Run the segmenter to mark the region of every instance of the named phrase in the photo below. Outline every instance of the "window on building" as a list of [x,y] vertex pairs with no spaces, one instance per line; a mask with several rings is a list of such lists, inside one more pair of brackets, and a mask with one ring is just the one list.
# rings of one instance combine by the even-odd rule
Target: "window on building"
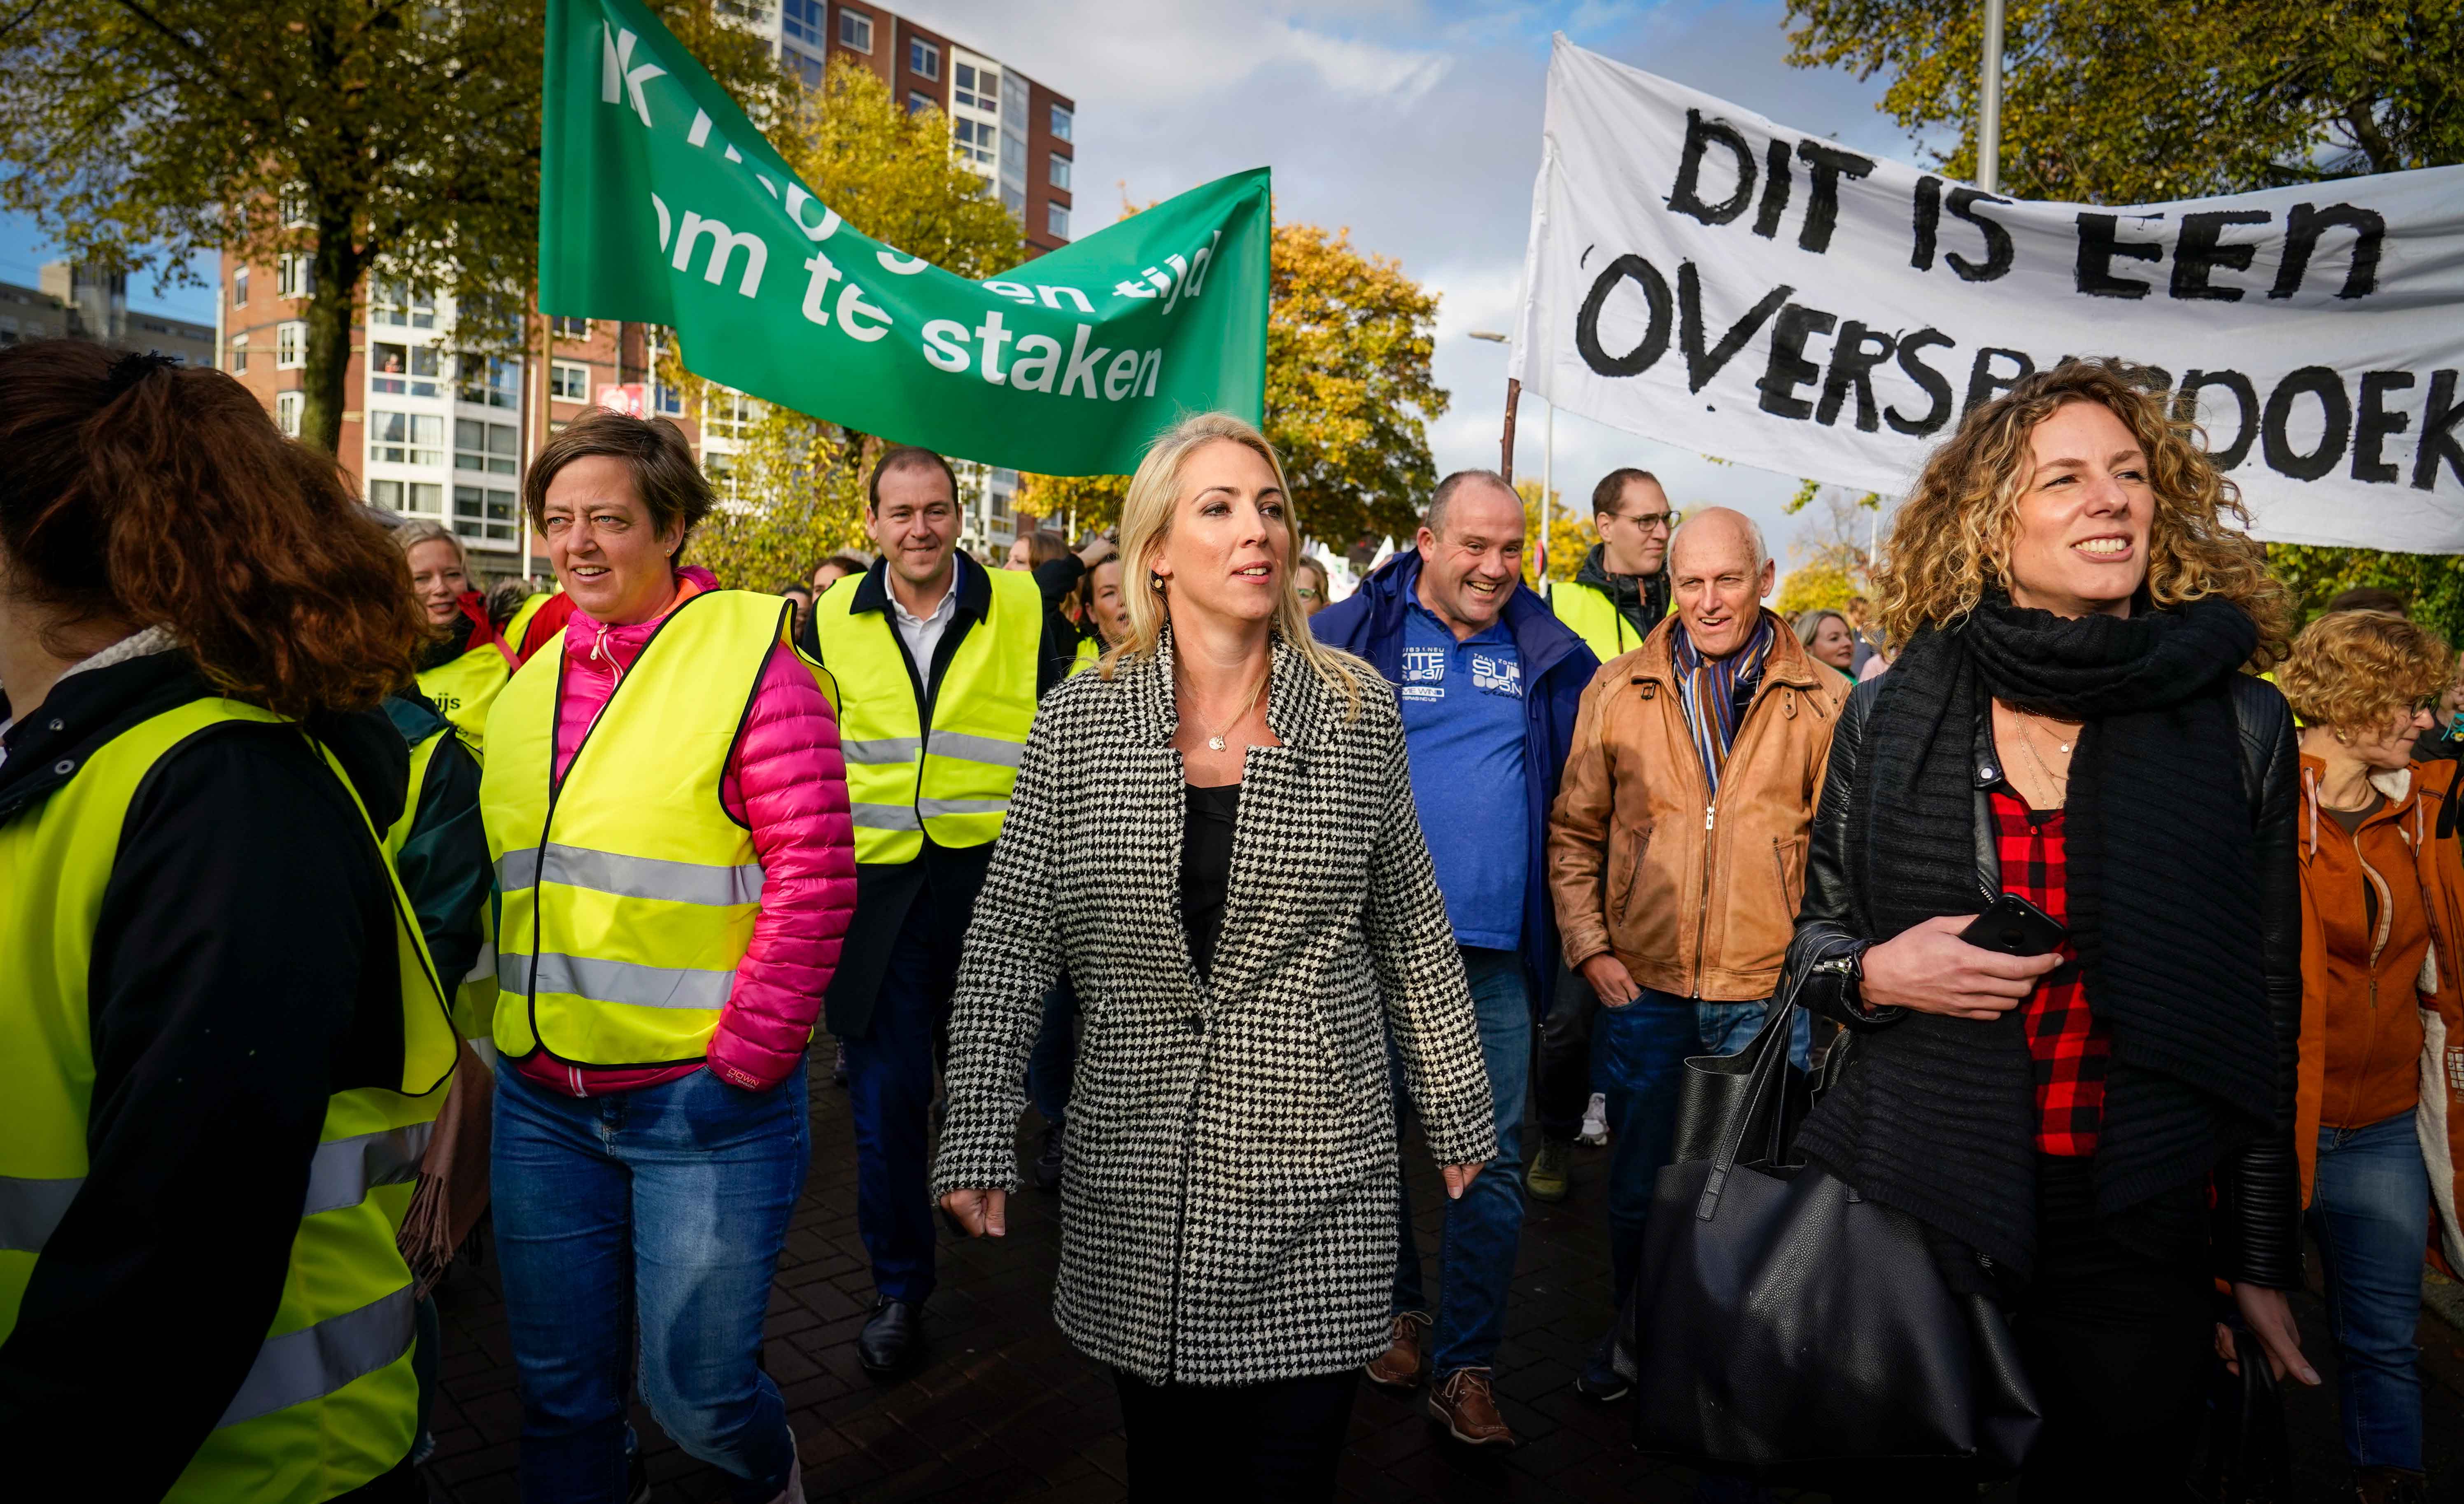
[[511,490],[458,484],[453,487],[453,530],[460,537],[510,542],[516,539],[516,495]]
[[1067,142],[1072,140],[1073,112],[1067,107],[1056,104],[1050,107],[1050,132],[1058,140]]
[[369,482],[368,493],[371,504],[384,510],[420,516],[441,516],[443,512],[443,486],[437,483],[424,482],[407,482],[396,479],[374,479]]
[[376,342],[369,345],[370,389],[375,392],[400,394],[433,398],[439,394],[440,357],[436,346]]
[[752,426],[759,420],[764,410],[759,400],[737,392],[721,389],[715,391],[705,405],[702,425],[704,437],[730,442],[742,442]]
[[1070,210],[1059,205],[1046,203],[1046,228],[1048,235],[1054,238],[1066,240],[1069,235],[1068,220]]
[[854,51],[869,54],[872,51],[872,18],[867,13],[847,9],[842,5],[839,13],[838,40],[841,45]]
[[514,410],[520,407],[521,362],[515,359],[466,354],[457,359],[457,396],[463,402]]
[[423,329],[435,327],[435,306],[433,293],[398,281],[378,279],[372,281],[369,296],[369,319],[372,323]]
[[938,79],[940,76],[941,51],[936,44],[917,38],[910,38],[909,70],[917,76],[929,79]]
[[305,323],[298,321],[285,321],[276,326],[276,369],[298,368],[304,365]]
[[586,365],[559,361],[551,366],[551,395],[560,400],[579,402],[587,400],[589,386],[589,368]]
[[278,209],[283,226],[295,228],[305,227],[309,221],[308,194],[304,185],[296,183],[284,186],[278,196]]
[[826,75],[825,65],[820,59],[791,47],[782,47],[782,59],[807,89],[823,89]]
[[472,419],[456,419],[454,424],[455,443],[454,466],[458,470],[511,476],[517,472],[519,449],[518,430],[515,425],[490,423]]
[[250,270],[245,264],[236,269],[233,276],[231,298],[232,306],[244,306],[248,303]]
[[590,338],[591,322],[588,319],[580,319],[558,316],[550,319],[551,331],[554,336],[561,339],[584,340]]
[[954,100],[958,105],[997,113],[999,106],[1001,75],[995,70],[979,68],[968,63],[957,63],[954,70]]
[[367,423],[369,462],[428,466],[443,464],[444,419],[440,416],[370,409]]
[[781,11],[782,33],[787,37],[819,49],[826,47],[826,33],[825,26],[825,0],[783,0]]
[[1056,153],[1049,155],[1047,180],[1050,187],[1064,190],[1069,189],[1071,186],[1071,172],[1072,159]]
[[918,91],[911,91],[908,98],[908,110],[911,115],[920,115],[935,107],[937,101],[928,95]]
[[757,31],[766,31],[773,16],[774,10],[767,0],[718,0],[717,10],[723,14],[731,17]]
[[998,127],[991,122],[959,118],[954,122],[954,138],[960,159],[990,166],[998,161]]
[[[227,346],[227,369],[233,374],[245,374],[249,367],[250,335],[243,333],[231,337]],[[15,321],[8,320],[0,321],[5,324],[6,339],[0,339],[0,343],[13,343]]]
[[313,296],[313,270],[309,258],[303,254],[287,254],[278,257],[276,263],[277,296],[287,299],[297,299]]
[[303,398],[299,391],[285,391],[277,394],[275,414],[279,431],[289,438],[298,437]]

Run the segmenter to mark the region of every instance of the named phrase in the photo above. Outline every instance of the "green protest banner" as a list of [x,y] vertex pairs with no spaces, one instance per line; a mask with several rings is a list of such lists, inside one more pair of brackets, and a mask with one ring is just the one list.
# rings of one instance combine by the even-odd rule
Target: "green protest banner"
[[544,68],[539,262],[542,313],[662,323],[676,331],[688,367],[702,377],[834,423],[980,462],[1066,476],[1132,472],[1147,441],[1183,411],[1219,409],[1262,421],[1271,232],[1269,171],[1258,168],[1209,183],[995,278],[973,282],[863,235],[819,201],[674,36],[634,0],[550,0]]

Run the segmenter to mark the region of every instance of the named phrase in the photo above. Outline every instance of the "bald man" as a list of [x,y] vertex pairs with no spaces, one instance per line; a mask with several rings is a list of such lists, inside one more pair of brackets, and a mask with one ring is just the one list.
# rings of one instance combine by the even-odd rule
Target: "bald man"
[[[1594,1059],[1607,1100],[1613,1148],[1609,1198],[1616,1301],[1602,1313],[1607,1325],[1637,1275],[1657,1171],[1669,1161],[1684,1058],[1740,1051],[1761,1031],[1801,896],[1806,844],[1837,715],[1851,686],[1809,656],[1795,635],[1759,604],[1774,586],[1774,566],[1752,520],[1727,508],[1691,514],[1671,539],[1667,563],[1675,609],[1632,652],[1601,669],[1584,692],[1548,840],[1549,874],[1567,962],[1603,1005],[1594,1027]],[[1605,1337],[1576,1386],[1595,1400],[1617,1399],[1628,1386]],[[1798,1019],[1792,1052],[1803,1064],[1803,1019]]]

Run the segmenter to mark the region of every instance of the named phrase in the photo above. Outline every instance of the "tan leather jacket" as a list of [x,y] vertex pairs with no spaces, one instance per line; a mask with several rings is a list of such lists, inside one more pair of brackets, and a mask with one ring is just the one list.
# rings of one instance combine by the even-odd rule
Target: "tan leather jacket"
[[1604,665],[1585,691],[1549,835],[1550,879],[1569,966],[1612,951],[1641,986],[1719,1003],[1756,1000],[1773,994],[1802,893],[1807,840],[1839,709],[1852,687],[1842,675],[1812,660],[1783,621],[1776,628],[1762,679],[1734,741],[1715,805],[1686,727],[1672,673],[1672,634],[1683,626],[1673,613],[1639,648]]

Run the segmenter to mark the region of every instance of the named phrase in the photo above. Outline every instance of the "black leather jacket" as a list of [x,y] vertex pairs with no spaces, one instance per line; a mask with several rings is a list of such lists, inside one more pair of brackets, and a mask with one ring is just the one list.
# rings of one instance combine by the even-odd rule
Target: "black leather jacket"
[[[2237,675],[2231,684],[2232,710],[2240,735],[2240,774],[2251,800],[2262,890],[2265,975],[2270,1016],[2277,1039],[2277,1121],[2270,1131],[2217,1167],[2219,1203],[2214,1230],[2218,1272],[2234,1281],[2288,1290],[2301,1283],[2299,1173],[2293,1139],[2301,996],[2300,957],[2301,912],[2296,852],[2299,765],[2289,708],[2273,684]],[[1882,679],[1861,684],[1846,703],[1834,737],[1824,789],[1811,835],[1804,894],[1787,962],[1790,975],[1804,977],[1804,1002],[1858,1030],[1888,1028],[1903,1010],[1863,1010],[1847,974],[1816,966],[1867,946],[1875,938],[1858,933],[1847,861],[1850,793],[1859,776],[1866,724]],[[2002,777],[1988,711],[1974,724],[1974,845],[1979,908],[2001,890],[1994,829],[1986,790]]]

